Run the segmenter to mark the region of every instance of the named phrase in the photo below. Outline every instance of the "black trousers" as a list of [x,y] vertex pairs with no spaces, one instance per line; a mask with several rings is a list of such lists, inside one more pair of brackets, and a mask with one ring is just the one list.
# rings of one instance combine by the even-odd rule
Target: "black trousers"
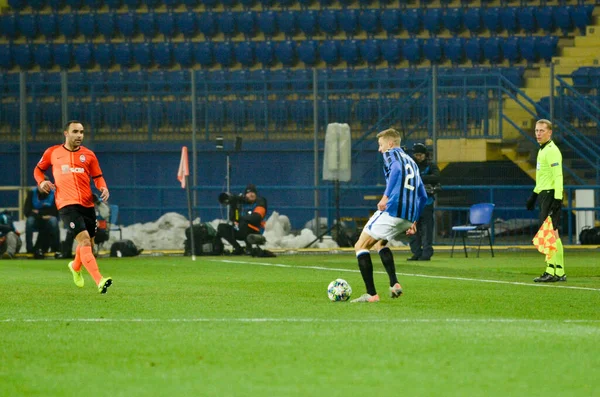
[[556,231],[559,229],[561,218],[561,210],[556,211],[550,214],[550,208],[554,201],[554,190],[544,190],[539,193],[538,197],[538,201],[540,209],[540,213],[539,220],[541,225],[549,215],[551,216],[553,227]]
[[420,218],[417,222],[417,231],[410,239],[410,245],[411,251],[414,257],[428,259],[432,257],[434,252],[432,246],[433,240],[434,218],[434,208],[433,203],[425,206]]
[[242,248],[241,247],[237,240],[245,241],[247,236],[251,234],[260,234],[257,232],[250,228],[246,225],[240,225],[239,229],[235,229],[234,226],[228,223],[223,223],[218,225],[217,230],[217,236],[223,238],[232,245],[234,249],[238,250]]

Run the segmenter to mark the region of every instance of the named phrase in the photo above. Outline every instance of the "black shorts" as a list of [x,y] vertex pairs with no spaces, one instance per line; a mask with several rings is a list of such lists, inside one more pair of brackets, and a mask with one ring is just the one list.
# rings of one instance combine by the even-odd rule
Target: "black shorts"
[[[545,190],[540,192],[538,196],[538,200],[540,208],[540,226],[548,216],[552,205],[554,201],[554,190]],[[558,230],[559,228],[561,216],[561,210],[551,214],[552,221],[554,230]]]
[[72,232],[75,237],[80,233],[87,230],[91,238],[95,237],[97,226],[95,207],[84,207],[80,205],[69,205],[59,209],[59,214],[64,224],[68,231]]

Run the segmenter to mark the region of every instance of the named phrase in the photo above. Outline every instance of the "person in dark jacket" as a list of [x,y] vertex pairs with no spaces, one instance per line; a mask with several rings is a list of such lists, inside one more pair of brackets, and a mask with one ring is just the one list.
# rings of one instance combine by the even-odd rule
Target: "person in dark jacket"
[[[49,251],[55,252],[55,256],[61,256],[60,249],[60,233],[58,219],[58,212],[55,201],[55,192],[42,193],[37,186],[28,191],[23,209],[26,220],[25,233],[26,247],[27,253],[33,253],[36,258],[43,258],[45,253]],[[33,239],[33,235],[34,231],[39,232],[34,246]]]
[[22,244],[19,234],[15,229],[12,217],[8,211],[0,212],[0,252],[2,255],[2,259],[13,259],[20,249]]
[[435,162],[431,161],[427,147],[423,143],[418,143],[413,146],[413,157],[418,166],[421,178],[426,187],[427,199],[425,207],[417,223],[417,231],[412,237],[410,241],[410,245],[412,256],[406,260],[413,261],[429,261],[433,255],[434,251],[432,245],[433,241],[434,219],[434,209],[435,193],[440,182],[440,172],[439,168]]

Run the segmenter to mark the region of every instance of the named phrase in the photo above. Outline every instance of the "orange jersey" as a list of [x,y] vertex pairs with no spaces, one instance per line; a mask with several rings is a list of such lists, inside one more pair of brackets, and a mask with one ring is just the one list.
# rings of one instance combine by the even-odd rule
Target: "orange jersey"
[[94,203],[90,183],[93,179],[97,189],[106,188],[106,184],[102,175],[98,160],[96,156],[91,150],[81,146],[76,151],[70,151],[62,145],[56,145],[47,149],[38,163],[34,172],[34,176],[38,184],[44,180],[44,174],[51,166],[56,188],[55,200],[57,208],[60,209],[65,206],[76,204],[86,207],[94,207]]

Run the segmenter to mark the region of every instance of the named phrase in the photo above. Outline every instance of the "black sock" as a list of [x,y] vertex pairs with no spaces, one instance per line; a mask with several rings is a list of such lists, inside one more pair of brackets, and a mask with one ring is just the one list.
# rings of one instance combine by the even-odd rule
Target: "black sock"
[[379,251],[380,258],[389,277],[390,282],[390,286],[394,286],[398,281],[396,273],[394,260],[393,255],[389,247],[385,247]]
[[377,294],[374,283],[373,274],[373,267],[371,257],[369,252],[365,252],[357,256],[358,263],[360,271],[366,287],[367,293],[370,295],[375,295]]

